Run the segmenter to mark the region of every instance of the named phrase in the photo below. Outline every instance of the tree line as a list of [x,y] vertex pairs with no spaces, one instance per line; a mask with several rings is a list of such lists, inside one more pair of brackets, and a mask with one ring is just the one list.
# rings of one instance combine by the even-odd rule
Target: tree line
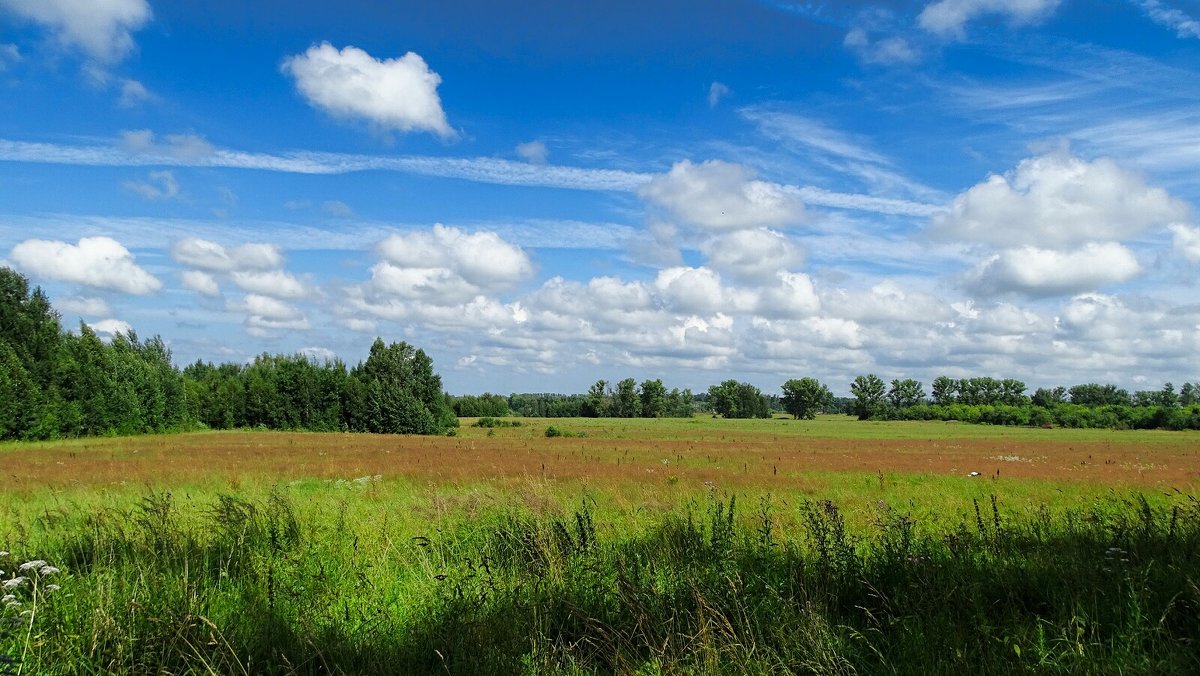
[[983,377],[957,379],[941,376],[932,381],[930,397],[926,397],[922,383],[911,379],[891,381],[890,386],[874,374],[856,376],[850,387],[852,397],[847,411],[862,420],[950,420],[986,424],[1134,429],[1200,429],[1200,383],[1184,383],[1178,390],[1168,381],[1160,389],[1131,392],[1112,384],[1085,383],[1069,387],[1038,388],[1032,395],[1026,395],[1027,385],[1020,380]]
[[338,359],[318,364],[303,356],[261,355],[248,364],[197,362],[179,371],[173,364],[170,351],[160,336],[142,341],[133,332],[116,334],[110,342],[103,341],[83,322],[75,333],[64,330],[45,293],[13,270],[0,267],[0,439],[39,439],[160,432],[203,426],[214,429],[249,428],[435,434],[450,433],[458,427],[457,419],[427,353],[404,342],[387,344],[376,338],[367,359],[350,369]]

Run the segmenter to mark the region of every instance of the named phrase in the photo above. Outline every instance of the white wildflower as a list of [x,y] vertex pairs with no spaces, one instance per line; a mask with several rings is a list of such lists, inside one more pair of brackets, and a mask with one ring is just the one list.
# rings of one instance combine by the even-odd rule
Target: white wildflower
[[60,572],[59,568],[49,565],[43,565],[39,571],[39,575],[44,576],[55,574]]
[[5,608],[21,607],[19,606],[23,605],[18,601],[12,600],[14,601],[10,601],[5,604]]
[[57,591],[62,588],[56,584],[49,584],[44,587],[46,592],[53,592]]
[[39,569],[47,565],[47,562],[43,560],[31,560],[20,565],[19,569],[22,573],[30,570]]
[[0,550],[0,558],[5,558],[11,555],[8,551],[6,551]]
[[12,594],[7,594],[0,599],[0,603],[7,603],[11,601],[16,600],[16,596]]
[[8,580],[5,580],[2,584],[5,589],[13,589],[17,588],[29,579],[23,576],[19,576]]

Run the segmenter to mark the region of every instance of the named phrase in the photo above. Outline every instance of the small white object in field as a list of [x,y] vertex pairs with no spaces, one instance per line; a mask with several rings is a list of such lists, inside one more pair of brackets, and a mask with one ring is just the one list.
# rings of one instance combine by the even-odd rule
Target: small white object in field
[[968,474],[968,477],[977,477],[981,474],[977,471],[973,471]]

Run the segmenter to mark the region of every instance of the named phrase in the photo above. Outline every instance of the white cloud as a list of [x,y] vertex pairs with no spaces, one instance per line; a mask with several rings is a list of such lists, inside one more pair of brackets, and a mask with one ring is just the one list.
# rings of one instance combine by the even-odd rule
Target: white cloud
[[218,243],[193,237],[189,237],[175,242],[171,248],[172,258],[179,263],[211,272],[256,271],[266,271],[278,268],[283,264],[283,257],[277,245],[262,243],[247,243],[232,248],[228,248]]
[[939,0],[926,6],[918,17],[918,22],[922,28],[943,38],[961,39],[965,38],[965,27],[968,22],[982,15],[1002,15],[1015,24],[1024,24],[1037,21],[1052,13],[1062,0]]
[[803,260],[802,251],[788,238],[779,232],[764,228],[738,231],[713,237],[703,242],[699,248],[707,258],[707,265],[720,272],[730,274],[741,279],[754,280],[770,279],[780,272],[800,265]]
[[1164,7],[1160,0],[1134,0],[1153,21],[1174,31],[1179,38],[1200,38],[1200,21],[1179,9],[1170,7]]
[[220,293],[220,288],[216,279],[209,273],[197,270],[186,270],[180,273],[181,282],[185,288],[195,291],[203,295],[212,296],[218,296]]
[[[389,171],[502,185],[532,186],[594,191],[637,192],[655,179],[656,175],[622,170],[533,164],[490,157],[463,158],[439,156],[385,156],[307,151],[278,154],[256,153],[214,147],[201,137],[193,135],[167,135],[165,143],[158,143],[150,130],[124,131],[115,145],[67,145],[0,140],[0,159],[5,161],[82,166],[177,166],[218,167],[315,175],[330,175],[369,171]],[[931,204],[856,193],[839,193],[812,186],[777,186],[793,199],[820,206],[897,215],[931,215],[941,208]],[[893,175],[873,169],[866,174],[887,184],[905,185],[908,189],[926,193],[931,191]]]
[[94,322],[89,322],[88,326],[98,334],[103,334],[110,339],[118,333],[127,335],[134,330],[129,323],[118,319],[110,318]]
[[855,320],[868,326],[888,322],[928,322],[945,320],[953,314],[952,308],[941,300],[929,294],[905,288],[896,280],[887,279],[874,284],[870,289],[832,289],[821,293],[822,306],[830,315]]
[[305,330],[309,328],[309,322],[300,310],[288,303],[271,297],[250,293],[245,296],[240,304],[229,304],[229,309],[247,313],[246,322],[247,332],[253,335],[263,336],[278,330]]
[[177,180],[172,172],[167,170],[149,172],[147,180],[143,181],[128,180],[123,183],[124,187],[145,199],[154,201],[175,199],[180,196],[180,187]]
[[141,82],[131,79],[122,79],[120,86],[120,94],[118,100],[118,106],[125,108],[134,108],[141,104],[152,100],[155,98]]
[[311,104],[337,117],[366,119],[380,129],[406,132],[428,130],[445,138],[455,134],[448,124],[437,91],[441,79],[418,54],[410,52],[399,58],[378,60],[359,48],[348,46],[340,51],[327,42],[309,48],[304,54],[291,57],[284,62],[282,70],[295,78],[297,88]]
[[669,310],[680,313],[693,314],[713,314],[718,312],[735,313],[745,312],[753,307],[757,300],[752,293],[740,289],[724,286],[719,273],[704,267],[673,267],[659,271],[653,286]]
[[108,237],[84,237],[75,245],[62,241],[30,239],[15,245],[10,255],[11,260],[23,270],[34,276],[71,282],[138,295],[142,295],[156,291],[163,285],[159,280],[136,264],[134,255],[118,242]]
[[984,261],[967,275],[966,287],[975,293],[984,296],[1017,293],[1035,297],[1073,294],[1097,289],[1108,284],[1128,281],[1139,274],[1140,267],[1133,253],[1119,243],[1088,243],[1078,250],[1066,252],[1030,247],[1005,250]]
[[118,61],[134,48],[132,33],[145,25],[153,16],[147,0],[1,0],[0,5],[19,16],[48,28],[63,46],[81,49],[93,59],[110,63]]
[[91,316],[102,316],[112,313],[108,304],[103,298],[72,296],[55,299],[53,303],[56,308],[63,313],[68,315]]
[[235,271],[231,273],[231,279],[238,287],[245,291],[270,297],[295,299],[303,297],[309,292],[304,285],[291,274],[281,270],[270,270],[268,271]]
[[708,104],[710,108],[715,108],[722,99],[728,96],[731,92],[730,88],[726,85],[717,81],[713,81],[710,86],[707,98]]
[[1192,262],[1200,262],[1200,228],[1189,226],[1181,223],[1177,223],[1169,226],[1173,236],[1174,247],[1176,251]]
[[314,347],[305,347],[298,350],[298,353],[303,355],[309,359],[316,362],[321,362],[332,361],[338,357],[334,351],[324,347],[312,346]]
[[666,209],[687,224],[714,230],[730,230],[765,227],[779,227],[797,224],[804,218],[804,207],[798,196],[781,185],[754,179],[753,173],[744,166],[711,159],[699,164],[684,160],[675,164],[667,174],[658,175],[639,191],[644,198]]
[[216,150],[204,137],[193,134],[169,134],[164,137],[164,142],[157,141],[157,136],[152,130],[122,130],[117,144],[120,149],[130,154],[155,156],[185,162],[196,162],[210,158],[216,154]]
[[376,322],[358,317],[349,317],[344,320],[344,325],[350,330],[362,333],[373,334],[377,333],[377,327]]
[[781,272],[777,276],[777,284],[762,288],[755,311],[756,315],[763,317],[784,318],[795,318],[815,315],[821,308],[821,302],[810,277],[802,273]]
[[484,231],[472,233],[453,227],[435,224],[432,229],[392,235],[379,244],[378,252],[388,262],[402,269],[444,271],[481,290],[506,290],[529,277],[534,272],[529,258],[521,248],[507,242],[494,232]]
[[1088,241],[1119,240],[1135,236],[1147,230],[1188,218],[1189,209],[1185,203],[1172,197],[1164,189],[1148,186],[1141,176],[1122,168],[1107,158],[1090,162],[1061,152],[1024,160],[1006,176],[993,175],[957,196],[949,211],[934,216],[932,232],[946,238],[1007,246],[1064,247]]
[[920,55],[914,47],[902,37],[894,36],[872,41],[867,31],[859,26],[849,31],[844,40],[844,45],[856,53],[864,63],[883,65],[902,65],[915,63],[920,60]]
[[548,158],[548,149],[545,143],[540,140],[533,140],[528,142],[519,144],[515,148],[517,155],[529,162],[536,164],[545,164]]

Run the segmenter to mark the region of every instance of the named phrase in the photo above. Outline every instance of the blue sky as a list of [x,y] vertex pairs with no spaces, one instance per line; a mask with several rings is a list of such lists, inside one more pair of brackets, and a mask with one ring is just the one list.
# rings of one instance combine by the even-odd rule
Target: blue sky
[[178,362],[245,360],[265,351],[359,360],[375,336],[413,342],[430,352],[450,392],[581,391],[597,379],[662,377],[669,385],[699,389],[732,376],[775,392],[787,378],[815,375],[843,394],[857,373],[930,381],[935,375],[1018,377],[1033,386],[1103,381],[1139,390],[1200,379],[1199,229],[1200,188],[1200,6],[1185,0],[936,0],[929,2],[672,1],[523,3],[519,11],[489,2],[375,3],[0,0],[0,259],[48,290],[69,327],[85,321],[103,334],[128,329],[166,337]]

